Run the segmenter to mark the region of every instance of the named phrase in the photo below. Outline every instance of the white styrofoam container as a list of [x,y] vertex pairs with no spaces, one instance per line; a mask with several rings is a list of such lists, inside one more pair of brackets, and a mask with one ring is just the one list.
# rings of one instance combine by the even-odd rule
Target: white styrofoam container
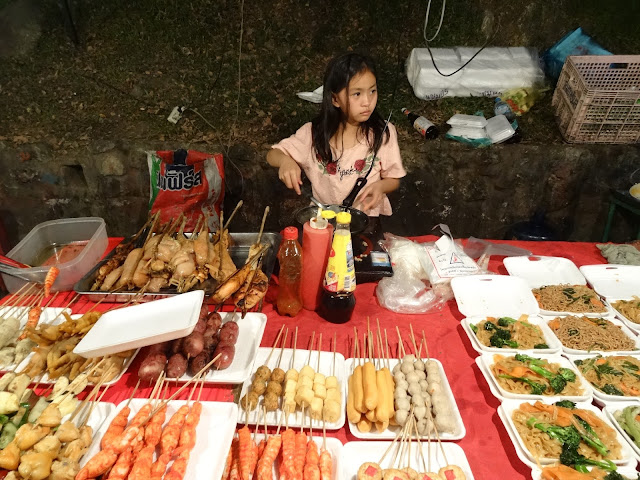
[[[438,359],[431,358],[429,359],[437,363],[441,379],[441,385],[443,386],[450,404],[451,404],[456,427],[454,432],[439,432],[440,440],[459,440],[465,437],[466,431],[461,415],[442,364]],[[370,432],[366,433],[360,432],[355,424],[348,422],[349,429],[354,437],[365,440],[378,440],[395,439],[402,427],[396,426],[390,426],[382,432],[378,432],[374,429]],[[355,359],[351,358],[346,360],[345,369],[347,379],[351,374],[355,366]],[[392,369],[401,361],[398,359],[389,359],[390,368]],[[430,438],[426,435],[422,435],[423,439]],[[377,362],[380,359],[373,359]]]
[[613,414],[629,406],[640,407],[640,398],[634,401],[617,402],[606,406],[603,409],[608,418],[616,428],[622,436],[628,443],[633,451],[635,458],[640,462],[640,448],[618,422]]
[[635,295],[640,297],[640,266],[607,264],[601,264],[599,265],[588,265],[580,267],[580,270],[596,292],[606,298],[629,299]]
[[[410,455],[404,454],[400,461],[403,467],[410,466],[419,471],[427,472],[427,466],[431,465],[431,471],[436,472],[447,465],[455,465],[461,468],[467,480],[473,480],[474,476],[463,449],[455,443],[443,443],[439,445],[433,440],[429,442],[417,442],[413,440],[407,450]],[[363,463],[370,462],[378,462],[382,469],[392,468],[393,460],[398,457],[394,448],[390,448],[393,442],[375,442],[355,441],[346,443],[342,449],[342,480],[356,480],[358,470]],[[379,461],[388,449],[391,449],[382,462]],[[401,442],[395,442],[397,448],[401,448]],[[395,462],[396,467],[399,462]]]
[[553,354],[561,352],[562,346],[555,335],[550,330],[545,321],[540,316],[528,316],[528,322],[539,327],[547,344],[551,348],[545,349],[523,349],[501,348],[486,346],[479,341],[476,335],[471,328],[471,324],[477,324],[486,318],[486,316],[481,316],[464,318],[461,323],[463,328],[470,340],[474,349],[481,354],[485,352],[507,354],[512,353],[525,352],[535,354]]
[[[196,428],[196,444],[191,453],[184,477],[185,480],[209,479],[217,480],[221,478],[227,456],[235,430],[238,411],[235,403],[202,401],[202,411],[199,422]],[[83,467],[92,457],[100,451],[100,442],[112,420],[128,402],[124,401],[119,404],[94,435],[94,440],[79,464]],[[167,412],[164,427],[175,412],[188,401],[172,400],[167,405]],[[148,399],[134,398],[128,403],[131,410],[130,419],[149,401]],[[215,442],[210,439],[211,435],[215,435]],[[154,453],[154,462],[158,454]]]
[[[234,358],[231,364],[227,369],[221,370],[209,370],[203,378],[205,383],[218,384],[239,384],[244,382],[253,372],[253,367],[257,352],[263,336],[267,320],[266,314],[258,313],[254,313],[248,312],[244,319],[238,320],[240,314],[238,313],[235,320],[239,328]],[[223,324],[234,320],[231,312],[221,313]],[[192,376],[186,372],[183,376],[177,379],[178,382],[185,382],[191,380]]]
[[[603,392],[594,386],[592,386],[594,401],[601,406],[612,404],[617,404],[621,402],[626,402],[635,397],[625,396],[620,396],[608,394]],[[576,360],[580,360],[585,361],[596,356],[571,355],[565,353],[564,355],[574,366]],[[584,383],[590,383],[582,373],[579,367],[577,365],[576,369]],[[619,356],[622,354],[609,352],[601,354],[603,358],[614,356]],[[627,355],[626,353],[621,355]]]
[[[631,463],[629,466],[625,466],[617,469],[616,471],[622,475],[627,478],[632,479],[637,477],[637,473],[635,465]],[[542,471],[538,466],[533,466],[531,474],[532,480],[542,480]],[[592,468],[587,467],[590,472]]]
[[[623,322],[615,318],[604,318],[602,319],[620,328],[621,331],[635,343],[636,350],[622,351],[582,350],[575,349],[564,346],[553,330],[549,327],[548,327],[554,336],[561,344],[563,353],[570,355],[578,355],[582,356],[587,355],[591,355],[597,353],[608,354],[615,353],[629,355],[640,355],[640,337],[636,336]],[[543,317],[547,324],[554,319],[558,316],[548,317]]]
[[614,303],[620,300],[632,300],[629,298],[608,298],[605,302],[611,309],[615,314],[618,319],[623,322],[626,326],[637,334],[640,334],[640,323],[634,322],[628,318],[616,308],[614,307]]
[[[310,365],[316,372],[327,376],[336,375],[341,396],[341,413],[337,422],[328,422],[324,424],[327,430],[338,430],[344,426],[346,414],[346,402],[347,378],[345,374],[345,357],[339,353],[321,351],[319,357],[320,364],[318,369],[318,351],[314,351],[295,349],[295,358],[293,358],[294,349],[285,348],[275,351],[271,357],[268,365],[272,370],[278,366],[285,371],[293,367],[299,371],[304,365]],[[255,425],[267,425],[271,426],[286,425],[290,427],[308,427],[311,423],[314,429],[323,428],[323,422],[311,419],[306,411],[304,415],[298,407],[295,412],[287,416],[282,412],[282,398],[279,398],[279,408],[275,411],[266,412],[266,419],[261,408],[257,408],[247,414],[242,410],[239,418],[239,422],[245,423],[245,417],[248,424]],[[240,398],[242,399],[252,384],[253,376],[259,366],[264,365],[272,350],[268,347],[260,347],[258,351],[254,363],[254,368],[252,374],[243,384]],[[263,396],[258,403],[261,407]],[[279,366],[278,361],[281,353],[281,360]]]
[[526,282],[520,278],[503,275],[475,275],[452,278],[451,285],[460,312],[467,317],[476,316],[509,316],[517,319],[521,314],[538,314],[540,310],[537,302]]
[[105,312],[74,349],[74,353],[87,358],[111,354],[155,344],[183,337],[190,334],[194,329],[197,322],[204,297],[204,291],[196,290],[171,297]]
[[571,284],[574,285],[586,285],[586,280],[577,267],[572,261],[562,257],[538,256],[520,256],[506,257],[503,261],[505,267],[510,275],[519,277],[527,281],[531,289],[538,288],[542,286],[549,285]]
[[[528,403],[514,400],[504,400],[498,409],[498,413],[503,422],[521,460],[532,468],[536,463],[536,459],[525,446],[521,437],[518,433],[512,418],[512,414],[522,403]],[[633,452],[631,448],[615,428],[606,416],[596,407],[588,403],[583,402],[581,403],[576,403],[576,408],[590,411],[597,415],[601,420],[609,426],[617,433],[616,437],[621,447],[620,459],[614,460],[610,460],[617,465],[628,465],[636,462]],[[558,462],[558,458],[545,457],[537,459],[541,465],[546,465]],[[551,404],[555,402],[549,399],[539,400],[543,403]],[[524,458],[519,455],[524,455]]]
[[577,372],[577,368],[570,361],[558,354],[554,355],[531,355],[536,358],[543,359],[551,363],[556,363],[573,371],[580,382],[580,387],[582,391],[582,395],[546,395],[520,394],[509,392],[502,387],[492,372],[491,367],[494,363],[494,354],[481,354],[475,361],[490,387],[491,391],[498,399],[503,400],[513,399],[518,400],[541,400],[545,399],[564,400],[569,400],[575,402],[589,402],[592,400],[593,392],[589,383]]

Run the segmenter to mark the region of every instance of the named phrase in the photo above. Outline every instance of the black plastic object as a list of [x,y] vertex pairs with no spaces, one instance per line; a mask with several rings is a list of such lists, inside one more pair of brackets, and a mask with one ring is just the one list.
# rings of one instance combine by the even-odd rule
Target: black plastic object
[[544,241],[555,241],[560,239],[556,231],[545,222],[545,216],[543,212],[536,212],[529,221],[520,222],[513,225],[507,230],[504,238],[507,240]]

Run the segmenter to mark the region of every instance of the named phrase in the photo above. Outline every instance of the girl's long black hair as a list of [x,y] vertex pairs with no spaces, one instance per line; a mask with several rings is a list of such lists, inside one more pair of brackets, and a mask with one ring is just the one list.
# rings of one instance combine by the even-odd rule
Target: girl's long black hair
[[[324,74],[323,89],[323,99],[319,115],[312,120],[312,136],[313,146],[316,152],[318,160],[325,165],[332,162],[337,162],[338,158],[334,159],[330,147],[330,140],[338,130],[341,124],[345,123],[346,119],[340,108],[333,105],[332,96],[347,88],[351,79],[358,74],[369,71],[377,78],[375,63],[369,56],[356,53],[347,53],[331,59]],[[377,152],[382,144],[388,141],[389,133],[385,128],[385,121],[375,109],[367,121],[361,123],[360,127],[368,143],[370,150]]]

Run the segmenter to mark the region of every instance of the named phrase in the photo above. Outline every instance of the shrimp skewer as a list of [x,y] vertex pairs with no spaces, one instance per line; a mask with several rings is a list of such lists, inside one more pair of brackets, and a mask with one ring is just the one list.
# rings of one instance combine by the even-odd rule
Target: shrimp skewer
[[133,453],[132,449],[128,449],[120,454],[116,462],[108,476],[106,480],[125,480],[131,469],[132,464],[133,460]]
[[333,465],[332,458],[330,452],[326,448],[326,430],[324,420],[323,422],[323,444],[322,451],[320,455],[319,460],[320,480],[332,480],[332,473]]
[[312,438],[309,438],[307,445],[303,475],[304,480],[320,480],[319,458],[317,445]]
[[237,457],[238,439],[236,436],[232,441],[227,457],[226,461],[225,466],[221,480],[230,480],[230,476],[232,465],[234,461]]
[[51,289],[59,273],[59,269],[55,266],[52,266],[47,273],[44,282],[44,291],[45,297],[49,297]]
[[114,418],[110,424],[107,430],[103,436],[101,440],[101,448],[106,449],[108,445],[112,443],[115,439],[123,433],[126,426],[128,422],[128,417],[130,413],[130,408],[126,405]]
[[294,480],[294,474],[295,476],[294,467],[295,443],[295,432],[291,429],[287,428],[282,434],[282,463],[281,467],[284,475],[286,475],[287,480]]
[[[183,450],[179,455],[172,465],[170,469],[167,473],[164,478],[166,480],[182,480],[185,474],[190,455],[190,452],[187,450]],[[139,480],[143,480],[142,478]]]
[[78,473],[75,478],[75,480],[85,480],[94,478],[107,472],[110,467],[115,464],[119,454],[110,449],[101,451],[93,457],[89,461]]
[[145,480],[149,478],[153,461],[153,457],[155,446],[150,445],[143,447],[138,455],[132,467],[127,480]]
[[248,427],[246,425],[238,430],[239,446],[239,458],[240,480],[250,480],[252,476],[251,472],[252,454],[253,456],[252,447],[253,441]]

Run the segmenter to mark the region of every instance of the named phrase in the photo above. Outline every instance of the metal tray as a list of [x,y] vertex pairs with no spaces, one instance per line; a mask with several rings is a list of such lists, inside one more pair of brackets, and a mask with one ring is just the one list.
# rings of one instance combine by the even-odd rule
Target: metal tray
[[[115,248],[74,286],[74,291],[80,294],[88,296],[94,301],[102,300],[112,303],[122,303],[130,301],[135,296],[140,294],[136,291],[124,292],[103,292],[90,290],[94,282],[100,267],[115,254]],[[233,243],[229,250],[232,259],[237,266],[243,265],[247,258],[250,247],[257,238],[258,233],[230,233]],[[263,259],[263,271],[269,279],[274,269],[281,238],[279,233],[263,233],[262,242],[270,245]],[[178,294],[175,287],[161,289],[158,293],[144,293],[140,300],[141,302],[154,300]],[[213,292],[205,290],[205,295],[209,295]],[[207,303],[207,297],[204,302]]]

